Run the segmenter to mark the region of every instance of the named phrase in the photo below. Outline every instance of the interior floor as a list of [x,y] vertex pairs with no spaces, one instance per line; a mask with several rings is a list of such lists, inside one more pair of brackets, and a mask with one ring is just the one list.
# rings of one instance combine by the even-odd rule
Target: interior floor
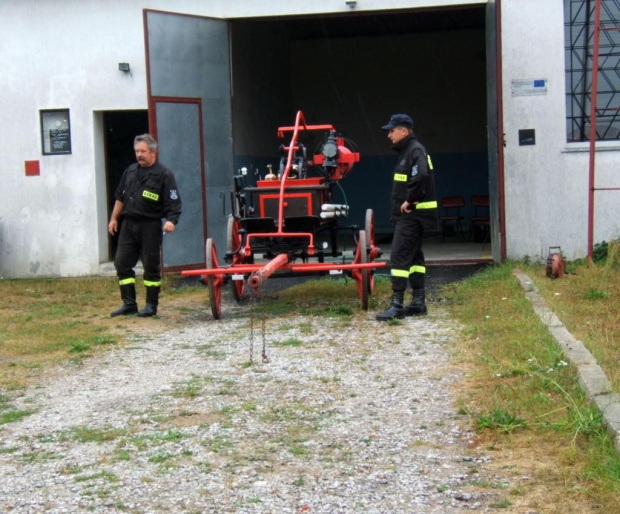
[[438,237],[427,240],[423,243],[423,249],[426,261],[429,264],[437,263],[438,264],[453,261],[458,262],[477,261],[482,262],[491,260],[491,244],[488,242],[483,243],[466,241],[443,241]]

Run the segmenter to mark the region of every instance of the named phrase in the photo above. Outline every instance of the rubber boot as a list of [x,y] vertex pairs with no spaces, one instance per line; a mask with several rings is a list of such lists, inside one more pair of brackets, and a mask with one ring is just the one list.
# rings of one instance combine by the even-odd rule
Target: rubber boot
[[118,309],[114,311],[109,315],[112,317],[123,315],[130,315],[138,313],[138,308],[136,300],[136,295],[135,284],[130,284],[120,285],[121,298],[123,302],[122,306]]
[[404,312],[405,316],[427,315],[427,307],[425,303],[425,291],[422,289],[418,290],[414,290],[411,303],[404,307]]
[[158,286],[147,286],[146,289],[146,305],[138,314],[139,317],[151,317],[157,315],[158,301],[159,293],[161,288]]
[[392,319],[401,319],[405,317],[403,304],[404,300],[404,292],[393,292],[390,306],[383,312],[377,315],[376,318],[379,321],[388,321]]

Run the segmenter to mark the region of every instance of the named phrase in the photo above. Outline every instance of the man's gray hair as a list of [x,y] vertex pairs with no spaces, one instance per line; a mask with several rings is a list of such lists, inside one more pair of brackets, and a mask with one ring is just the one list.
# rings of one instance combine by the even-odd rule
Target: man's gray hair
[[158,147],[158,144],[156,140],[149,134],[143,134],[135,137],[134,142],[134,148],[138,143],[143,142],[147,143],[148,146],[151,151],[157,151]]

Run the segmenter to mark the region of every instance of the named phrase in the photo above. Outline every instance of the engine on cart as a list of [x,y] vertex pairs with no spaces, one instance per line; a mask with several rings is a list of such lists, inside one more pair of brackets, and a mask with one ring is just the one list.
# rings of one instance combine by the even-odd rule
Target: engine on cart
[[[286,133],[292,133],[289,146],[281,145],[279,165],[276,173],[270,164],[265,174],[252,185],[247,185],[247,170],[235,176],[235,190],[232,194],[233,211],[228,220],[225,259],[231,266],[220,267],[214,242],[209,238],[206,242],[206,269],[182,271],[182,275],[203,275],[208,286],[212,313],[217,320],[221,314],[221,287],[232,277],[232,294],[238,301],[244,298],[246,282],[256,292],[268,277],[275,273],[281,276],[296,274],[346,274],[355,280],[364,310],[368,308],[368,296],[374,288],[373,269],[384,266],[386,262],[372,262],[382,254],[374,242],[374,217],[372,209],[367,209],[364,228],[345,224],[349,211],[348,205],[333,203],[333,189],[351,170],[360,157],[355,144],[338,133],[332,125],[307,125],[300,110],[294,126],[278,128],[278,136],[283,139]],[[299,133],[321,132],[321,139],[310,159],[306,145],[300,141]],[[339,250],[340,235],[344,232],[351,235],[356,249],[347,263],[345,254]],[[254,262],[260,258],[263,263]]]
[[[256,185],[246,186],[247,170],[243,170],[235,179],[235,190],[233,198],[233,216],[240,220],[241,229],[248,233],[271,233],[279,229],[287,233],[304,232],[313,232],[323,243],[316,251],[321,262],[324,255],[337,256],[341,255],[339,248],[340,232],[356,232],[357,226],[342,226],[341,221],[346,219],[349,213],[349,205],[332,202],[334,186],[351,171],[360,156],[354,143],[340,135],[330,126],[305,126],[306,130],[322,130],[326,133],[309,160],[307,147],[299,141],[293,146],[280,145],[280,159],[277,173],[273,171],[273,165],[268,165],[265,175],[256,181]],[[297,243],[304,247],[304,241],[257,238],[257,244],[267,256],[272,256],[286,249],[294,252]],[[280,137],[295,127],[282,127],[277,131]],[[302,250],[295,255],[304,259],[308,256]],[[280,210],[283,218],[280,227]],[[279,202],[281,191],[283,202]]]

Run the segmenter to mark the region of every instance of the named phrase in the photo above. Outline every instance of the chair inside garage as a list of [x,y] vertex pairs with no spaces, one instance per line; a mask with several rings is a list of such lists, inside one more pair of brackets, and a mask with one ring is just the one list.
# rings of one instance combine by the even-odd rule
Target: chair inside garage
[[463,217],[461,210],[465,205],[465,199],[461,196],[450,196],[442,198],[441,203],[442,214],[439,219],[441,223],[441,240],[444,241],[445,237],[458,233],[459,233],[462,239],[465,240],[465,236],[462,224]]
[[471,204],[474,210],[474,214],[470,218],[470,239],[476,242],[484,243],[489,239],[490,225],[489,195],[475,195],[471,197]]

